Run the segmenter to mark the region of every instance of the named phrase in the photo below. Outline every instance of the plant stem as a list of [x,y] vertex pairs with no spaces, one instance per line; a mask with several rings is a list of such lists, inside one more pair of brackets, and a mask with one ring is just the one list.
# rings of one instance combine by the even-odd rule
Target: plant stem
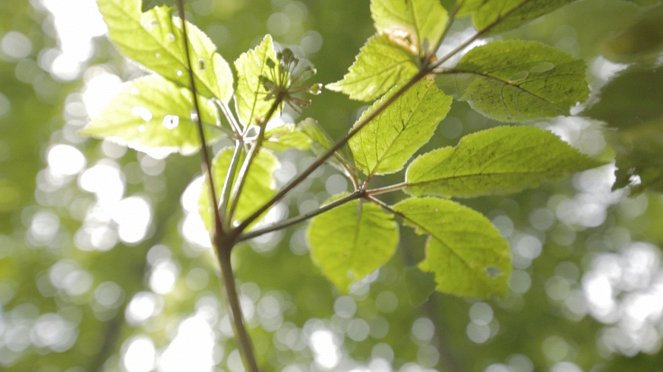
[[[230,198],[230,192],[232,188],[234,181],[238,163],[243,149],[243,145],[241,140],[235,140],[235,147],[233,153],[226,175],[224,182],[222,186],[221,197],[218,207],[220,211],[227,211],[228,205]],[[226,215],[226,220],[228,224],[227,228],[230,228],[230,221]]]
[[217,206],[217,198],[212,175],[212,167],[203,126],[195,81],[191,63],[190,51],[183,0],[178,0],[178,9],[180,18],[182,23],[183,39],[183,44],[187,62],[189,81],[193,98],[194,108],[196,115],[196,121],[201,147],[201,165],[203,169],[203,173],[206,174],[209,188],[209,192],[210,202],[214,209],[215,234],[223,234],[221,218]]
[[232,222],[235,211],[239,203],[243,187],[245,183],[252,164],[261,148],[264,139],[265,127],[283,101],[283,94],[277,94],[275,99],[265,117],[259,124],[259,132],[256,139],[239,172],[234,190],[231,199],[231,205],[227,217],[229,226],[232,226]]
[[239,296],[237,292],[235,279],[233,274],[231,260],[231,252],[235,242],[231,240],[226,240],[219,238],[216,243],[217,248],[217,255],[220,267],[227,299],[231,310],[231,317],[234,333],[239,351],[243,361],[244,367],[250,372],[258,372],[259,370],[255,356],[251,339],[246,329],[243,318]]
[[382,187],[371,189],[366,190],[366,194],[374,196],[393,192],[402,190],[407,187],[408,184],[406,182],[403,182],[399,183]]
[[455,20],[455,18],[458,12],[464,4],[465,0],[461,0],[461,1],[457,3],[450,13],[449,13],[447,22],[443,31],[440,37],[435,46],[431,50],[432,56],[434,56],[437,51],[440,47],[446,38]]
[[422,70],[409,80],[392,95],[381,105],[359,122],[342,138],[321,155],[303,171],[299,175],[292,179],[275,195],[239,225],[235,230],[242,232],[251,223],[263,213],[308,177],[313,172],[332,156],[356,134],[394,102],[409,89],[428,74],[429,70]]
[[203,170],[207,176],[210,195],[210,203],[213,208],[215,221],[212,239],[219,263],[225,290],[230,307],[234,333],[245,368],[250,372],[259,372],[250,337],[244,325],[240,303],[232,270],[231,257],[231,252],[235,242],[231,237],[226,239],[218,205],[218,201],[212,176],[212,168],[201,118],[194,76],[192,68],[184,8],[184,0],[178,0],[178,10],[182,25],[184,49],[186,55],[189,77],[195,110],[197,114],[197,124],[201,145],[201,159]]
[[359,198],[362,196],[362,192],[358,190],[344,197],[322,206],[312,211],[274,224],[263,228],[254,230],[239,236],[237,240],[239,242],[250,239],[275,231],[280,230],[306,220],[325,212],[340,206],[348,202]]

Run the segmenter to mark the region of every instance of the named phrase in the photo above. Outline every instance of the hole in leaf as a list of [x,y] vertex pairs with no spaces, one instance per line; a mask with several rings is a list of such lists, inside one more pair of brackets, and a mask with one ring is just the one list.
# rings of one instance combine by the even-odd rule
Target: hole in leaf
[[501,271],[499,268],[491,266],[487,267],[486,266],[485,271],[486,273],[489,277],[494,278],[501,275],[502,272]]

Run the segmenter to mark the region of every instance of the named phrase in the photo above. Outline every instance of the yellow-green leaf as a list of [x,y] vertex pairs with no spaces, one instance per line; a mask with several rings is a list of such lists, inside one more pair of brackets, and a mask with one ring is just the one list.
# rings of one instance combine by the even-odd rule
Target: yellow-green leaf
[[[429,141],[437,126],[449,111],[452,99],[440,90],[432,80],[424,79],[415,85],[349,140],[349,146],[358,167],[366,174],[385,174],[399,171],[417,150]],[[386,97],[376,102],[364,112],[358,121],[360,122],[382,105]]]
[[455,67],[445,71],[438,76],[438,83],[442,89],[460,99],[468,101],[473,108],[488,117],[501,121],[524,121],[568,114],[571,107],[587,98],[588,92],[584,62],[552,47],[534,41],[506,40],[493,42],[473,49],[465,55]]
[[[342,292],[346,292],[351,284],[363,278],[383,265],[390,259],[396,248],[399,237],[398,227],[392,216],[373,203],[368,203],[362,200],[354,200],[317,216],[312,219],[307,232],[307,236],[313,261],[321,270],[325,276],[337,286]],[[327,201],[330,202],[344,196],[338,195]]]
[[[123,84],[119,92],[105,109],[85,127],[81,130],[81,134],[105,139],[143,151],[155,150],[191,154],[198,150],[200,146],[197,124],[192,119],[193,102],[191,92],[174,84],[158,75],[149,75]],[[212,127],[216,122],[215,109],[204,100],[200,106],[208,140],[212,142],[220,136],[220,129]]]
[[494,294],[502,294],[506,292],[508,280],[511,272],[511,262],[508,244],[491,222],[478,212],[452,201],[433,198],[409,198],[397,204],[393,207],[403,218],[404,224],[413,227],[418,234],[428,235],[425,259],[418,265],[421,270],[434,273],[438,291],[459,296],[488,297]]
[[[183,44],[183,34],[181,18],[172,15],[172,8],[160,5],[141,14],[141,0],[96,0],[107,25],[110,38],[116,46],[123,54],[180,86],[189,88],[189,81],[186,55]],[[215,97],[227,103],[233,94],[233,78],[229,65],[216,51],[216,46],[203,32],[194,25],[187,22],[187,33],[189,38],[192,68],[199,93],[207,97]]]
[[386,35],[375,35],[368,39],[367,43],[361,49],[349,71],[342,80],[326,85],[328,89],[346,94],[352,99],[363,101],[371,101],[381,96],[394,86],[405,82],[417,73],[418,69],[414,57],[401,46],[393,42]]
[[558,179],[571,173],[584,170],[598,166],[602,163],[585,156],[550,132],[533,127],[498,127],[477,132],[463,137],[456,147],[444,147],[419,156],[409,166],[406,174],[407,192],[414,195],[433,195],[447,197],[472,197],[481,195],[510,193],[537,186],[546,181]]

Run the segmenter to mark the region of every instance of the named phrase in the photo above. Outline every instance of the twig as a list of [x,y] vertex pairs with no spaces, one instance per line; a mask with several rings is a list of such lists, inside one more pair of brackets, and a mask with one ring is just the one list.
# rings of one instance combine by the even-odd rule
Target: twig
[[239,242],[250,239],[275,231],[280,230],[306,220],[325,212],[340,206],[346,203],[359,198],[363,195],[361,191],[355,191],[355,192],[334,201],[302,215],[291,218],[260,229],[253,230],[245,234],[240,235],[237,240]]

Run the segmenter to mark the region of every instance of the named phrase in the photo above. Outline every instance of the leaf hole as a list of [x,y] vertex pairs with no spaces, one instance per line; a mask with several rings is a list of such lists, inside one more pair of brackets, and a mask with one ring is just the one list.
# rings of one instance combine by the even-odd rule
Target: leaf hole
[[488,266],[490,267],[486,267],[485,270],[486,274],[491,278],[494,278],[500,276],[502,272],[499,268],[492,266]]

